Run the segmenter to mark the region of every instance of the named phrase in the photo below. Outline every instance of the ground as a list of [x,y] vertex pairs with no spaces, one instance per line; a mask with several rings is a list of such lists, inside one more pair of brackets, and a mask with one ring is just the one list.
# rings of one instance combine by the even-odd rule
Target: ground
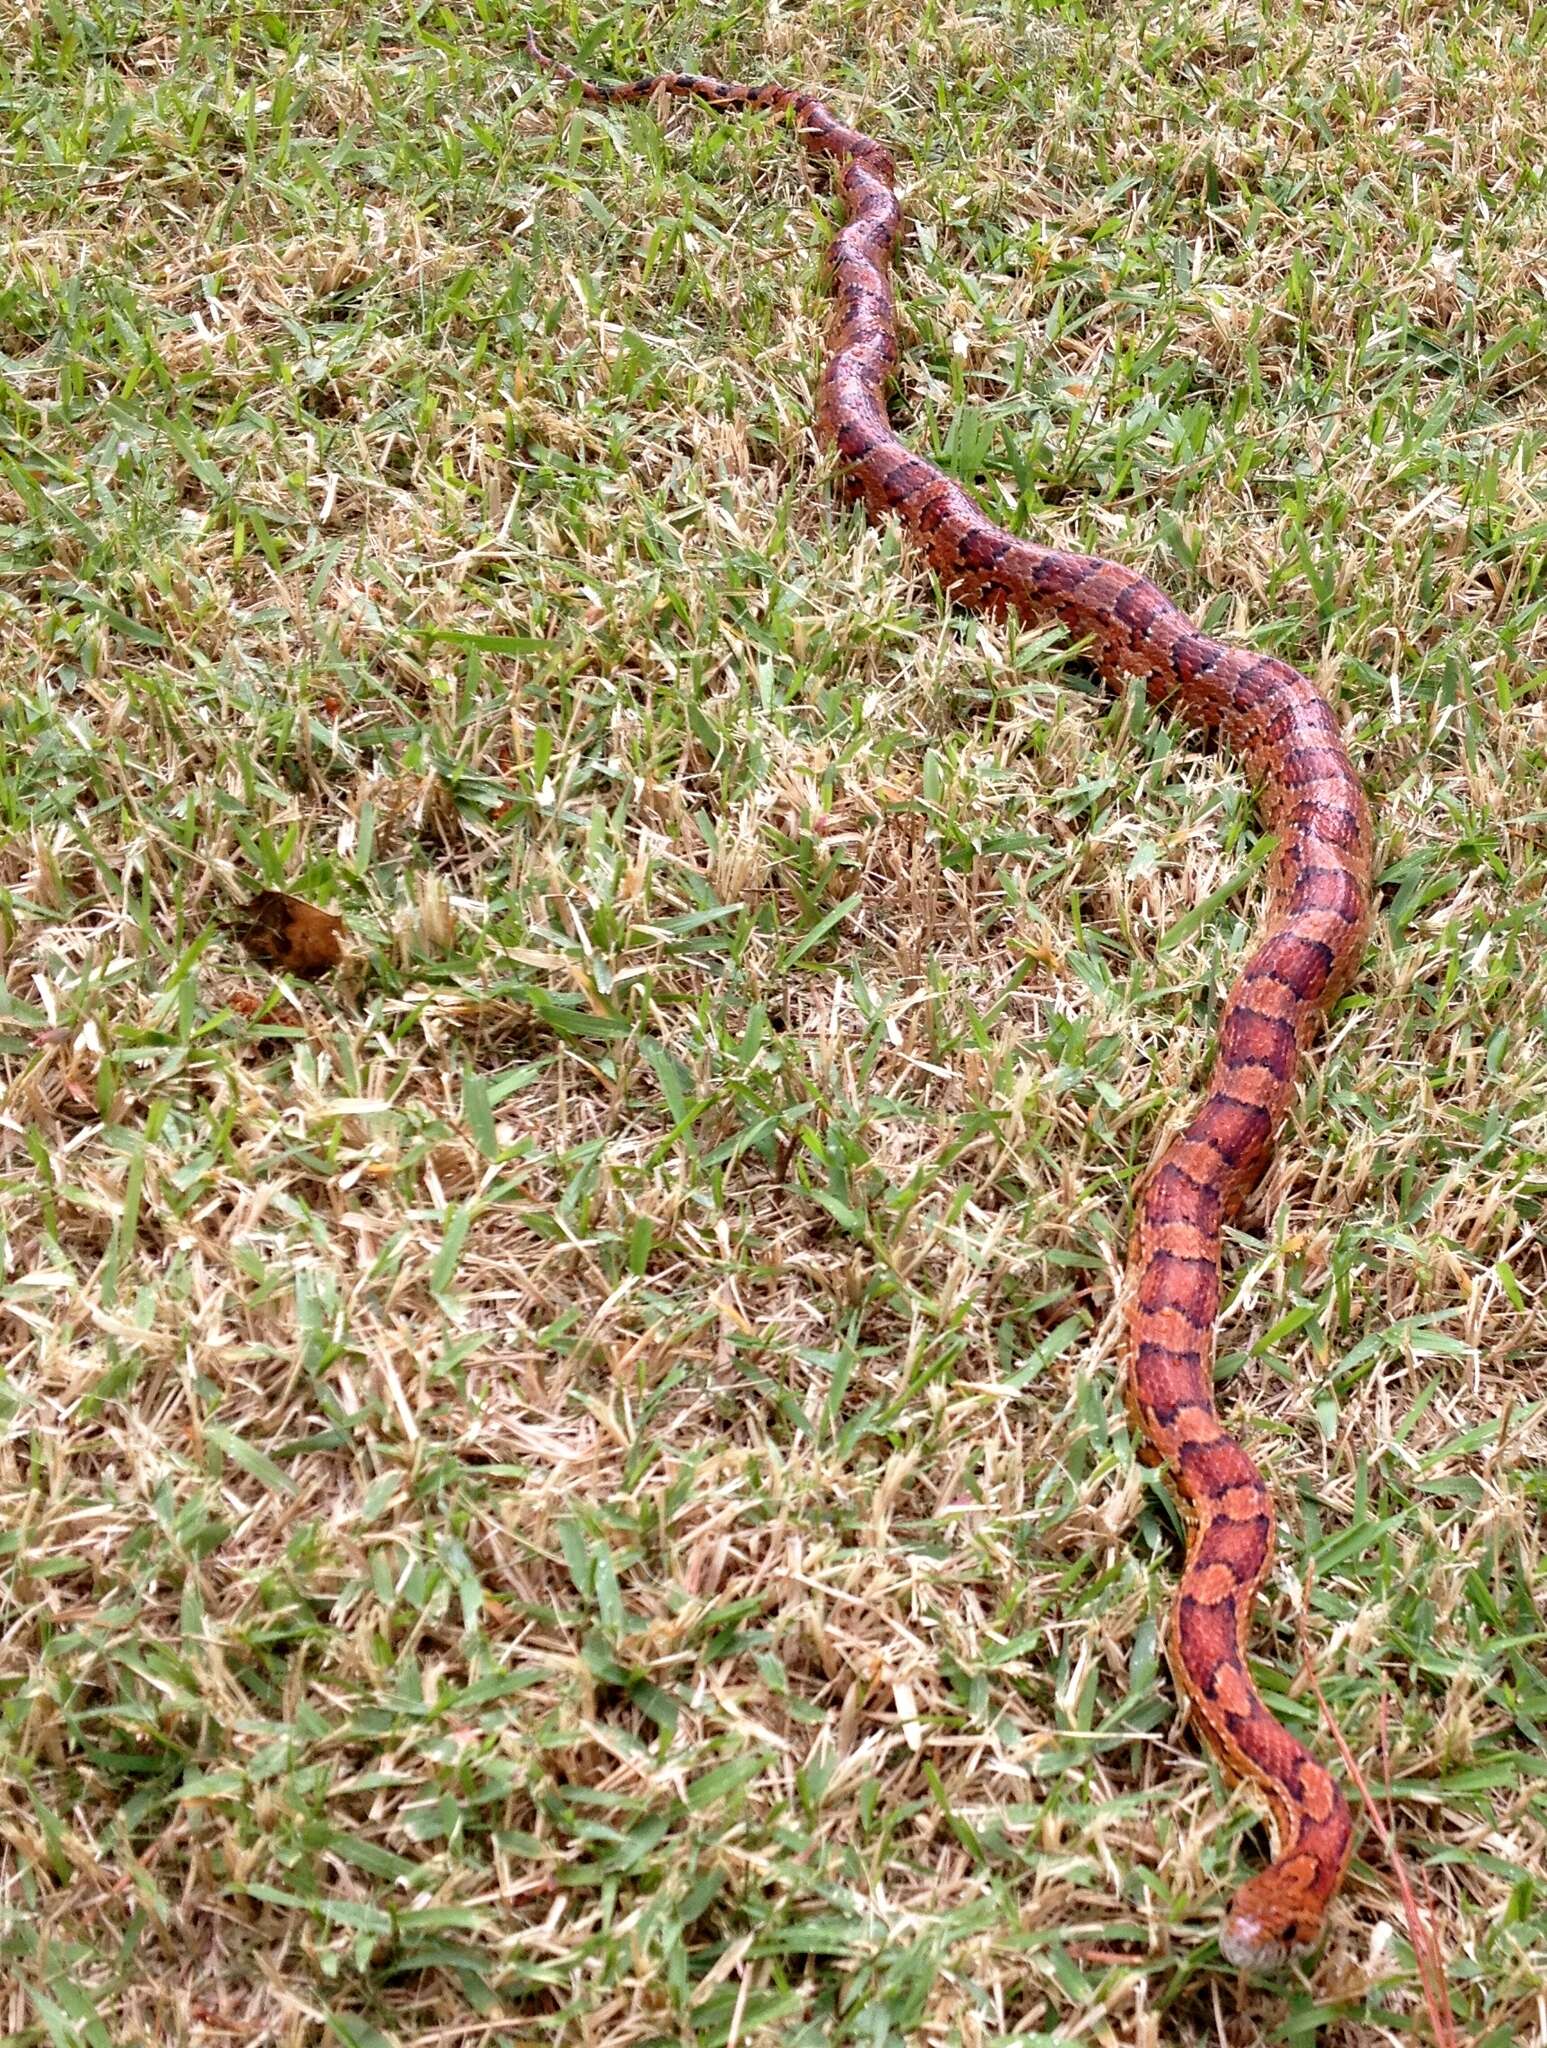
[[[1253,1806],[1194,1746],[1161,1653],[1179,1520],[1130,1437],[1116,1375],[1116,1300],[1131,1185],[1201,1086],[1220,1000],[1262,914],[1267,846],[1239,775],[1133,700],[1108,702],[1063,644],[954,617],[903,545],[842,509],[811,427],[833,201],[777,121],[585,108],[533,72],[507,0],[410,8],[13,0],[0,62],[0,1079],[0,2042],[21,2044],[710,2044],[1373,2043],[1432,2038],[1392,1866],[1370,1827],[1317,1963],[1253,1986],[1220,1961],[1220,1903],[1264,1854]],[[896,149],[907,216],[897,421],[1018,531],[1119,556],[1219,630],[1296,660],[1332,697],[1378,812],[1379,920],[1265,1187],[1228,1247],[1220,1397],[1268,1474],[1283,1527],[1252,1648],[1278,1711],[1333,1756],[1300,1641],[1433,1922],[1463,2040],[1539,2040],[1547,1985],[1547,1416],[1547,910],[1547,179],[1547,9],[1521,4],[1025,5],[731,4],[545,13],[546,40],[599,72],[667,65],[810,82]],[[341,917],[347,957],[312,980],[268,970],[241,942],[241,905],[268,888]]]

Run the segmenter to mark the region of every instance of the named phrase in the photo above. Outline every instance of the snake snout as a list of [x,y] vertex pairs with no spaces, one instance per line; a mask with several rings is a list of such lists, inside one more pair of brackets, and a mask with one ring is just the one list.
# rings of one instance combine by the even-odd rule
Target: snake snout
[[1319,1944],[1322,1932],[1322,1903],[1301,1887],[1287,1883],[1272,1866],[1244,1884],[1231,1901],[1220,1934],[1220,1948],[1227,1961],[1236,1968],[1258,1972],[1276,1971],[1293,1959],[1308,1956]]

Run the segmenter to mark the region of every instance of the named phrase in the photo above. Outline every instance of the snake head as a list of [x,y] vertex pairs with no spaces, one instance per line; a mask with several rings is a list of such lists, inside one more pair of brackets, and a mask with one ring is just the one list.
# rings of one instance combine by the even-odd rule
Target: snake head
[[1313,1952],[1322,1938],[1325,1900],[1288,1876],[1280,1866],[1271,1866],[1241,1886],[1230,1903],[1219,1937],[1222,1954],[1233,1967],[1254,1972],[1271,1972]]

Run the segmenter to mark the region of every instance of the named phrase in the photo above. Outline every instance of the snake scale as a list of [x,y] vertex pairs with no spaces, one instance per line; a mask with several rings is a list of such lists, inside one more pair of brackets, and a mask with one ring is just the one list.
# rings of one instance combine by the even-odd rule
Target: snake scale
[[1191,1710],[1227,1772],[1252,1782],[1268,1807],[1275,1859],[1236,1891],[1220,1933],[1222,1953],[1237,1968],[1273,1969],[1316,1948],[1352,1848],[1350,1809],[1334,1778],[1265,1707],[1248,1670],[1245,1648],[1252,1602],[1272,1558],[1273,1500],[1254,1464],[1217,1417],[1212,1384],[1223,1231],[1264,1169],[1294,1094],[1298,1058],[1358,969],[1370,913],[1372,844],[1369,809],[1330,708],[1311,682],[1284,661],[1222,644],[1199,630],[1151,581],[1110,560],[1035,544],[1002,531],[940,468],[908,449],[890,427],[884,394],[899,359],[889,267],[901,220],[889,150],[841,121],[811,92],[771,83],[752,86],[684,73],[600,84],[545,56],[529,32],[533,58],[594,102],[613,103],[680,95],[722,108],[788,111],[807,151],[833,166],[846,217],[830,248],[835,307],[820,387],[818,424],[844,486],[875,517],[896,516],[954,600],[988,614],[1063,625],[1107,681],[1141,678],[1150,701],[1225,739],[1255,785],[1264,822],[1275,838],[1267,929],[1226,999],[1206,1099],[1145,1175],[1137,1191],[1123,1302],[1126,1399],[1147,1459],[1164,1464],[1185,1511],[1188,1549],[1170,1626],[1169,1657]]

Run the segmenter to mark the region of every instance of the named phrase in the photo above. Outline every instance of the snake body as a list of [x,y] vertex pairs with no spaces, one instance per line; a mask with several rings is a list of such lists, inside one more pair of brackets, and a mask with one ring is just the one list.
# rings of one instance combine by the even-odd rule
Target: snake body
[[804,90],[676,73],[623,83],[597,83],[546,57],[529,35],[532,56],[595,102],[643,101],[657,94],[791,114],[806,150],[831,165],[846,211],[830,252],[835,308],[820,384],[819,427],[846,489],[876,518],[897,517],[954,600],[985,613],[1065,626],[1108,682],[1140,678],[1152,703],[1224,738],[1256,787],[1263,821],[1276,838],[1267,928],[1225,1001],[1206,1098],[1142,1179],[1135,1201],[1124,1301],[1125,1398],[1148,1458],[1165,1465],[1188,1524],[1187,1553],[1170,1625],[1169,1655],[1187,1702],[1224,1768],[1258,1787],[1271,1821],[1275,1859],[1234,1894],[1220,1934],[1223,1955],[1238,1968],[1273,1969],[1316,1948],[1352,1848],[1351,1814],[1336,1780],[1265,1707],[1244,1653],[1253,1599],[1272,1559],[1273,1500],[1254,1464],[1217,1417],[1212,1384],[1223,1231],[1264,1169],[1294,1094],[1298,1057],[1359,967],[1370,911],[1372,849],[1369,810],[1330,707],[1308,679],[1281,660],[1225,645],[1200,631],[1152,582],[1109,559],[1037,545],[1003,531],[938,467],[907,448],[890,427],[884,393],[899,359],[889,267],[901,220],[890,153]]

